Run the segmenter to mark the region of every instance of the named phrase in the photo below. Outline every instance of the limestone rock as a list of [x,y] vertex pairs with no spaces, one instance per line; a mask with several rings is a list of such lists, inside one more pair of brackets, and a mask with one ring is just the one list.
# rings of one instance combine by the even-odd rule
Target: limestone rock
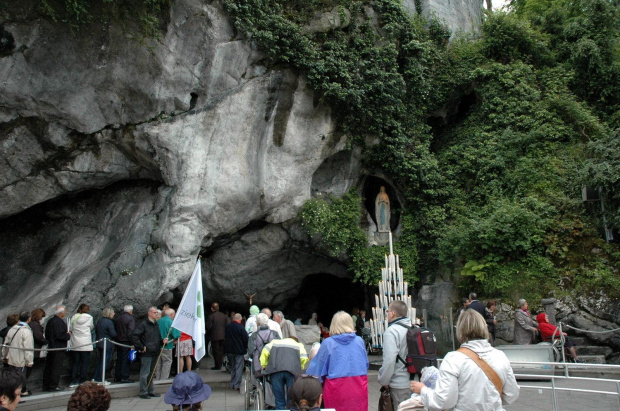
[[[35,0],[25,0],[15,5],[19,17],[6,22],[0,30],[0,130],[0,301],[0,318],[9,312],[41,306],[49,312],[55,304],[65,303],[71,312],[83,301],[95,312],[109,304],[117,309],[131,302],[139,313],[155,302],[180,298],[198,255],[203,251],[205,297],[230,304],[245,305],[244,291],[256,292],[258,304],[276,306],[300,290],[303,277],[312,274],[347,275],[344,264],[314,250],[295,219],[303,203],[311,197],[313,190],[340,196],[357,182],[362,172],[358,154],[347,149],[346,136],[338,135],[330,108],[319,103],[299,72],[263,66],[264,54],[238,35],[220,1],[174,0],[158,41],[140,42],[115,21],[93,22],[76,37],[65,24],[56,24],[38,15]],[[334,10],[324,21],[334,27],[349,24]],[[429,306],[443,308],[449,299],[425,302]]]
[[351,14],[349,10],[336,7],[329,12],[317,13],[308,24],[308,25],[302,28],[302,33],[310,33],[325,32],[339,28],[345,28],[349,26],[351,19]]
[[443,0],[420,0],[422,17],[430,18],[435,15],[441,21],[452,31],[453,35],[460,33],[470,34],[478,30],[482,22],[483,11],[482,0],[460,0],[447,2]]
[[314,343],[320,341],[320,328],[316,325],[296,325],[295,330],[299,341],[307,346],[311,346]]

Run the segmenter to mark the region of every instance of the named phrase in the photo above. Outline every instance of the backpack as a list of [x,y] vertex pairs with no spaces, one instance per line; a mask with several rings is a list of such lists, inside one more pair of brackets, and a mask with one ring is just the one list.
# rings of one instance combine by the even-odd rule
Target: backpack
[[421,373],[422,368],[429,366],[437,366],[437,346],[435,334],[431,330],[415,325],[409,327],[400,323],[395,323],[401,326],[407,328],[406,340],[407,346],[407,354],[405,360],[397,356],[397,360],[401,361],[406,367],[411,376]]

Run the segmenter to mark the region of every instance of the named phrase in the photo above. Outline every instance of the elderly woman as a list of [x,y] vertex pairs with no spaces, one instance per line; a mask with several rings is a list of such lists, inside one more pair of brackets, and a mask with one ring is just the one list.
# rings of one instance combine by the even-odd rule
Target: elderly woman
[[[94,382],[103,382],[106,386],[108,382],[104,380],[102,374],[105,370],[109,370],[109,366],[114,348],[114,345],[111,341],[117,338],[117,334],[115,328],[115,324],[112,319],[113,319],[115,313],[113,309],[109,307],[105,307],[102,312],[102,317],[97,321],[96,328],[96,335],[97,341],[106,337],[108,341],[104,344],[103,340],[96,344],[99,355],[99,361],[93,377]],[[105,368],[103,362],[104,352],[104,345],[105,347]]]
[[351,316],[343,311],[339,311],[333,317],[330,328],[331,337],[324,340],[318,352],[308,367],[307,374],[319,377],[323,382],[323,398],[325,408],[333,408],[339,411],[355,411],[368,409],[368,386],[367,376],[369,364],[363,339],[355,334],[355,329]]
[[513,344],[518,345],[526,345],[532,343],[537,332],[538,323],[533,320],[528,310],[528,302],[524,299],[520,299],[518,302],[519,308],[517,308],[515,312],[514,331],[514,339]]
[[[473,310],[464,310],[457,321],[457,338],[462,345],[458,351],[448,353],[441,364],[439,371],[439,376],[434,390],[427,387],[422,383],[414,381],[410,383],[411,390],[415,393],[420,394],[426,409],[432,411],[448,409],[461,410],[495,411],[503,410],[502,401],[509,404],[514,402],[518,398],[519,389],[509,361],[504,353],[492,347],[488,341],[488,332],[485,320],[479,313]],[[479,358],[490,367],[490,376],[475,361],[470,360],[472,353],[475,358]],[[501,393],[495,383],[490,379],[498,376]]]
[[552,342],[552,339],[560,339],[563,335],[565,338],[565,347],[569,352],[574,362],[583,362],[578,359],[575,343],[569,338],[565,332],[561,332],[557,327],[549,322],[549,316],[545,313],[539,313],[536,318],[538,324],[538,328],[543,342]]

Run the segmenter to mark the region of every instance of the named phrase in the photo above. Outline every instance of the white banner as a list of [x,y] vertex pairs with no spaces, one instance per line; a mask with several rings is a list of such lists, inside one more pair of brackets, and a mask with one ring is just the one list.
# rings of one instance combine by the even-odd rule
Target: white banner
[[195,357],[198,362],[204,356],[206,351],[205,336],[205,323],[203,301],[201,265],[200,258],[197,262],[191,278],[183,297],[180,305],[172,324],[172,327],[191,336],[195,342]]

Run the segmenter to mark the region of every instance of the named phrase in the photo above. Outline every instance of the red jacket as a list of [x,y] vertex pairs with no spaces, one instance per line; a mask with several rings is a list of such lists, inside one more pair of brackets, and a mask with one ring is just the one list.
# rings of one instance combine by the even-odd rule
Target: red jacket
[[554,338],[560,338],[560,334],[559,329],[555,326],[547,322],[545,317],[546,313],[539,313],[536,318],[536,321],[539,323],[538,328],[540,332],[543,341],[550,341],[555,332]]

